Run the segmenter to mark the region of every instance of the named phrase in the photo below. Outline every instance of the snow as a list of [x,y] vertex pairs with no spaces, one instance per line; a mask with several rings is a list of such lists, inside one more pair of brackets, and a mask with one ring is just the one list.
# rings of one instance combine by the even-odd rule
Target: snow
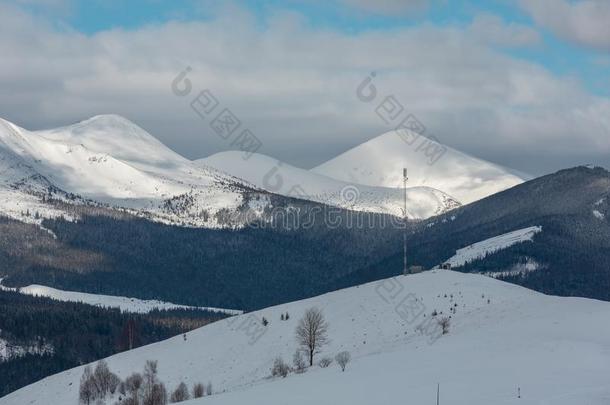
[[[51,197],[73,203],[90,203],[125,209],[134,214],[169,224],[215,228],[228,225],[218,222],[215,214],[224,209],[235,212],[244,202],[244,191],[256,189],[358,211],[385,213],[403,217],[402,166],[409,167],[406,216],[413,219],[425,219],[520,183],[522,179],[497,166],[450,149],[433,165],[426,164],[427,156],[404,142],[396,132],[387,133],[361,145],[312,170],[300,169],[260,154],[254,154],[246,160],[241,152],[224,152],[193,162],[169,149],[141,127],[118,115],[99,115],[78,123],[51,130],[28,131],[0,118],[0,212],[15,219],[40,224],[43,218],[54,218],[68,214],[41,200],[50,188],[57,191]],[[76,202],[66,199],[68,192],[84,198]],[[41,214],[37,219],[24,214],[27,210]],[[177,210],[167,203],[178,202]],[[355,200],[345,197],[355,192]]]
[[[607,377],[610,372],[610,303],[588,299],[548,296],[485,276],[438,270],[384,280],[262,310],[210,324],[187,334],[109,357],[109,367],[123,379],[132,372],[141,370],[146,360],[159,360],[159,376],[171,390],[179,383],[212,382],[216,394],[186,403],[219,405],[256,404],[348,404],[359,405],[412,403],[417,404],[434,403],[439,382],[441,403],[460,405],[513,404],[594,405],[607,404],[610,396]],[[292,374],[284,379],[269,379],[269,371],[274,357],[280,355],[289,362],[296,347],[294,329],[302,313],[313,305],[322,309],[329,323],[330,342],[317,357],[332,356],[342,350],[350,350],[353,359],[344,373],[334,364],[325,369],[315,367],[300,375]],[[83,367],[77,367],[37,382],[0,399],[0,405],[72,404],[77,402],[78,386]],[[433,339],[416,331],[418,325],[436,310],[448,316],[456,303],[449,333]],[[415,297],[423,310],[402,305],[408,297]],[[248,324],[248,320],[259,320],[264,316],[270,321],[269,325]],[[290,313],[289,321],[280,321],[280,313]],[[516,398],[519,387],[523,398]]]
[[515,244],[528,241],[532,241],[535,234],[542,231],[541,226],[532,226],[507,233],[480,241],[457,250],[455,255],[444,262],[450,263],[452,267],[459,267],[469,262],[483,258],[488,255],[511,246]]
[[31,285],[19,288],[10,288],[2,285],[2,279],[0,279],[0,290],[11,291],[17,291],[22,294],[41,297],[47,297],[58,301],[77,302],[97,306],[111,308],[118,308],[122,311],[136,313],[147,313],[156,309],[160,310],[183,309],[196,309],[205,310],[223,313],[231,315],[239,315],[244,311],[211,307],[197,307],[181,305],[155,300],[143,300],[135,298],[68,291],[62,290],[40,285]]
[[39,355],[49,353],[53,353],[54,347],[48,343],[40,344],[37,342],[32,344],[26,345],[18,345],[12,344],[6,340],[0,338],[0,363],[12,359],[23,356],[27,354],[37,354]]
[[482,273],[488,276],[496,278],[502,277],[515,276],[522,276],[540,269],[544,265],[542,265],[532,258],[528,258],[525,263],[517,263],[510,268],[509,270],[492,272],[488,272]]
[[605,215],[599,211],[597,210],[593,210],[592,212],[595,217],[600,220],[604,220],[605,219]]
[[425,150],[418,150],[418,144],[410,145],[404,141],[404,133],[400,131],[390,131],[351,149],[311,170],[316,173],[340,180],[376,187],[399,187],[402,183],[403,168],[408,168],[409,184],[413,186],[426,186],[442,191],[464,204],[470,203],[522,183],[528,177],[522,177],[512,174],[508,169],[468,155],[447,146],[440,145],[430,139],[426,141],[439,148],[445,148],[445,152],[439,157],[426,155]]
[[[134,214],[165,223],[213,228],[227,226],[218,222],[214,215],[222,209],[236,210],[244,203],[244,190],[256,189],[358,211],[375,212],[403,217],[402,167],[408,167],[407,216],[412,219],[423,219],[439,214],[520,183],[523,179],[500,167],[448,148],[446,153],[433,165],[427,164],[428,155],[405,143],[396,131],[385,134],[352,149],[313,170],[304,170],[259,154],[244,160],[242,152],[224,152],[193,162],[169,149],[141,127],[118,115],[99,115],[78,123],[51,130],[28,131],[0,118],[0,212],[13,218],[40,224],[43,218],[55,218],[65,213],[42,201],[42,197],[52,185],[59,191],[53,198],[65,199],[61,192],[77,194],[85,200],[76,203],[92,202],[128,210]],[[167,204],[169,200],[181,202],[179,209],[174,211]],[[31,219],[22,213],[39,211],[40,218]]]
[[[39,211],[43,217],[54,217],[58,215],[50,209],[41,208],[41,197],[51,185],[66,192],[73,193],[95,202],[132,210],[138,215],[143,215],[162,222],[211,227],[219,226],[214,216],[221,208],[235,209],[243,203],[242,189],[250,186],[242,181],[209,168],[201,168],[169,149],[140,127],[121,117],[113,115],[95,117],[77,124],[52,130],[28,131],[0,118],[0,205],[0,211],[18,219],[26,219],[17,211],[20,206]],[[165,205],[168,200],[187,196],[191,201],[180,213],[168,212]],[[209,220],[205,222],[199,214],[204,210],[208,211]]]
[[[236,177],[243,179],[261,189],[286,196],[304,199],[334,206],[358,211],[384,213],[402,217],[404,193],[402,187],[373,187],[336,180],[307,170],[298,168],[261,154],[252,154],[248,160],[243,159],[243,152],[220,152],[207,158],[194,161],[202,167],[211,167]],[[408,187],[407,192],[407,216],[412,219],[423,219],[442,213],[461,205],[447,194],[434,188],[423,187]]]

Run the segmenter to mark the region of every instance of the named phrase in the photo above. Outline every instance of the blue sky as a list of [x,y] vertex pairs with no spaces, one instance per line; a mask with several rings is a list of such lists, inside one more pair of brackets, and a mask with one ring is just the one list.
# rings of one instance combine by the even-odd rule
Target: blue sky
[[245,1],[181,0],[82,1],[74,0],[9,0],[0,6],[0,52],[7,56],[0,66],[0,85],[11,91],[0,97],[2,116],[32,130],[76,121],[101,113],[116,113],[132,119],[179,153],[193,159],[231,148],[215,136],[192,115],[192,111],[168,92],[168,82],[187,65],[193,67],[192,80],[212,90],[266,142],[265,154],[308,168],[387,130],[370,107],[354,100],[353,92],[360,79],[372,71],[378,72],[379,88],[398,97],[442,141],[455,148],[530,173],[543,173],[584,162],[610,166],[610,4],[605,0],[283,0]]

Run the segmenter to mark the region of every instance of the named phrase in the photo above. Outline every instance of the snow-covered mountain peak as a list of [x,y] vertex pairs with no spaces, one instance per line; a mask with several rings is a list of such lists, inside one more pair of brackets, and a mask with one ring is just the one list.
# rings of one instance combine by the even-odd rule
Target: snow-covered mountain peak
[[338,156],[312,169],[313,172],[337,179],[371,186],[396,187],[401,186],[403,167],[408,168],[410,186],[428,186],[442,191],[466,204],[522,183],[525,179],[513,174],[509,170],[497,165],[469,155],[406,130],[394,130],[383,134],[349,150]]
[[173,166],[177,164],[184,164],[189,161],[173,151],[145,130],[122,116],[111,114],[98,115],[75,124],[51,130],[37,131],[36,134],[47,139],[73,144],[79,144],[94,152],[107,154],[127,162],[143,165],[144,167],[155,166]]

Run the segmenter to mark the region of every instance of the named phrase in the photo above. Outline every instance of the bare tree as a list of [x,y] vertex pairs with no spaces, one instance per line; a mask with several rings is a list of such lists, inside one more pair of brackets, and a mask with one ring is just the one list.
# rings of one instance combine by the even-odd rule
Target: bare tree
[[205,386],[201,383],[196,383],[193,387],[193,398],[200,398],[204,396],[205,390]]
[[213,387],[211,382],[208,382],[207,386],[206,387],[206,395],[210,396],[211,395],[213,394]]
[[290,370],[289,366],[285,363],[281,357],[277,357],[274,361],[273,366],[271,370],[271,374],[275,377],[280,376],[284,378],[287,376]]
[[145,366],[144,371],[143,382],[145,397],[152,397],[152,390],[154,386],[157,381],[158,365],[157,361],[147,360]]
[[330,366],[332,364],[333,360],[333,359],[329,357],[325,357],[319,360],[318,365],[322,368],[326,368]]
[[175,403],[182,402],[187,400],[191,398],[190,397],[187,385],[183,382],[181,382],[174,391],[171,395],[170,400],[170,402]]
[[345,371],[347,364],[351,361],[351,357],[350,353],[346,351],[341,351],[343,352],[338,353],[335,358],[336,362],[338,363],[342,370],[343,371]]
[[141,374],[137,373],[133,373],[132,375],[128,377],[125,381],[125,388],[127,392],[130,396],[135,402],[134,403],[138,404],[139,400],[142,395],[143,378]]
[[113,396],[122,383],[120,378],[115,374],[111,372],[109,379],[109,393]]
[[107,364],[104,360],[100,360],[96,365],[93,375],[94,382],[96,387],[98,396],[101,398],[105,397],[110,390],[112,375]]
[[143,402],[143,405],[167,405],[167,392],[165,387],[163,383],[158,382],[153,385],[150,394],[150,396],[146,397]]
[[82,404],[88,405],[95,400],[96,394],[96,389],[93,382],[91,368],[90,366],[86,366],[82,375],[81,378],[79,390],[79,399]]
[[309,366],[313,366],[313,362],[314,354],[318,353],[321,347],[328,343],[328,325],[321,310],[315,307],[307,310],[299,322],[296,331],[296,336],[298,343],[309,353]]
[[439,318],[438,323],[442,329],[442,334],[446,334],[449,332],[450,322],[450,318],[448,317],[444,317],[440,319]]
[[303,373],[306,369],[306,364],[304,358],[303,360],[302,351],[300,350],[296,350],[293,356],[293,368],[296,373]]
[[167,392],[164,385],[157,379],[158,369],[158,362],[149,360],[146,363],[144,371],[143,386],[144,397],[142,403],[144,405],[163,405],[167,404]]

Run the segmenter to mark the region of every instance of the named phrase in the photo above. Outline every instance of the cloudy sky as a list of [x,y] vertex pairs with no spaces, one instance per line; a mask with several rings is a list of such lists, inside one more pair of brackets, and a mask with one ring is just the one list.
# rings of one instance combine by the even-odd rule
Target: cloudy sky
[[[376,102],[364,103],[355,94],[360,83],[373,72],[379,101],[391,95],[424,124],[427,132],[451,147],[525,172],[540,174],[579,164],[591,163],[610,166],[610,0],[489,0],[265,0],[259,1],[61,0],[5,0],[0,3],[0,116],[29,129],[49,128],[76,122],[97,114],[118,113],[139,124],[177,152],[194,159],[232,148],[229,142],[217,136],[209,127],[209,117],[201,118],[189,106],[193,98],[206,89],[263,142],[260,152],[305,168],[312,167],[352,147],[393,128],[375,113]],[[172,80],[188,66],[191,92],[183,97],[172,92]]]

